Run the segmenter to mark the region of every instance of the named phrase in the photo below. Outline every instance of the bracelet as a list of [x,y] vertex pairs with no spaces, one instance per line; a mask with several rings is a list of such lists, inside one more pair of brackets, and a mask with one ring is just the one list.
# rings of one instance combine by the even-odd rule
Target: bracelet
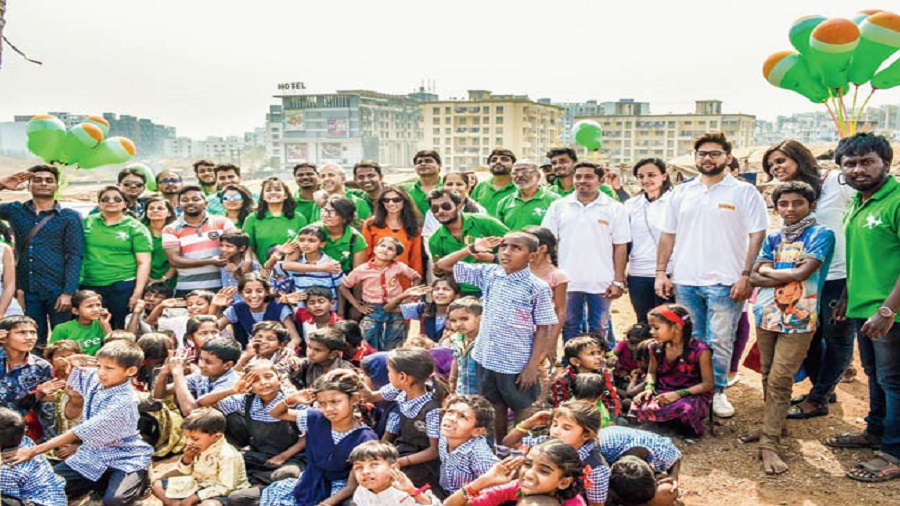
[[296,406],[296,402],[295,404],[290,404],[287,399],[287,397],[286,397],[281,401],[286,407],[291,408],[292,408]]
[[679,396],[681,398],[683,398],[691,395],[690,391],[687,389],[681,389],[676,392]]
[[469,498],[473,498],[477,497],[480,493],[479,491],[475,491],[470,485],[468,486],[463,487],[463,494],[467,499]]
[[431,485],[426,483],[425,485],[417,489],[416,489],[411,493],[409,495],[414,498],[420,495],[431,488]]
[[742,278],[743,277],[752,275],[750,270],[743,270],[741,273]]
[[521,423],[516,424],[514,428],[516,430],[527,436],[531,436],[532,435],[532,431],[528,429],[524,428]]

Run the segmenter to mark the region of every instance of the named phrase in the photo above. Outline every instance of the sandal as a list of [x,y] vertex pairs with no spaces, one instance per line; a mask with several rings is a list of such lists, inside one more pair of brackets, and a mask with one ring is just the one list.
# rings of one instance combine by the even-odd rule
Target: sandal
[[842,383],[850,383],[854,382],[858,373],[857,369],[852,365],[847,368],[841,380]]
[[900,478],[900,459],[888,454],[879,451],[874,453],[877,458],[871,461],[859,464],[856,468],[846,473],[846,477],[859,481],[873,483],[889,481],[895,479]]
[[[804,401],[805,402],[791,406],[787,413],[787,419],[796,420],[802,420],[829,415],[829,409],[827,405],[824,406],[815,404],[810,402]],[[803,405],[815,406],[810,410],[804,410]]]
[[828,437],[823,440],[824,444],[836,448],[849,448],[853,449],[868,448],[879,449],[881,445],[880,439],[874,440],[866,432],[852,433],[849,432],[838,436],[832,436]]

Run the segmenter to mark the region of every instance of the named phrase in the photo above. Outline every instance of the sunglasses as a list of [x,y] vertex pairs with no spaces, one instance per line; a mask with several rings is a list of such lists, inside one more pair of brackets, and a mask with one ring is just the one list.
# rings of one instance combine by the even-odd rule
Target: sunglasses
[[158,182],[161,184],[176,184],[181,183],[181,180],[176,178],[164,178],[166,179],[162,179]]
[[384,197],[386,198],[382,198],[379,200],[383,203],[400,203],[404,200],[400,197]]
[[131,188],[134,187],[144,187],[146,183],[142,182],[130,181],[126,181],[120,184],[123,186]]
[[220,198],[224,202],[234,201],[235,202],[239,202],[243,201],[243,196],[239,194],[234,194],[236,195],[225,195]]
[[449,202],[445,202],[439,205],[432,205],[430,209],[431,209],[432,213],[436,213],[441,210],[448,211],[454,210],[455,205]]
[[102,203],[110,203],[108,202],[120,203],[124,201],[121,197],[116,196],[114,197],[103,197],[98,200]]

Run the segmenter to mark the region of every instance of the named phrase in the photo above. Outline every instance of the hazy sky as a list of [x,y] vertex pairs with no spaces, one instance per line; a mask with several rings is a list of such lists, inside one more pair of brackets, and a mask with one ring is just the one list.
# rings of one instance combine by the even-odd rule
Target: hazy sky
[[[723,1],[613,1],[605,0],[503,1],[481,0],[430,1],[200,0],[9,0],[5,36],[44,66],[29,64],[6,47],[0,77],[0,121],[10,121],[13,115],[59,110],[80,113],[114,112],[136,115],[177,127],[179,136],[238,135],[262,124],[278,82],[303,80],[314,91],[363,88],[392,93],[410,93],[425,79],[434,81],[441,98],[464,95],[469,88],[564,101],[633,99],[650,102],[652,113],[692,112],[694,99],[723,99],[725,111],[749,113],[765,118],[792,112],[824,109],[791,92],[772,87],[761,77],[761,63],[771,52],[790,48],[786,33],[794,19],[810,13],[846,18],[865,8],[900,9],[896,1],[775,0]],[[878,92],[871,103],[900,103],[900,88]]]

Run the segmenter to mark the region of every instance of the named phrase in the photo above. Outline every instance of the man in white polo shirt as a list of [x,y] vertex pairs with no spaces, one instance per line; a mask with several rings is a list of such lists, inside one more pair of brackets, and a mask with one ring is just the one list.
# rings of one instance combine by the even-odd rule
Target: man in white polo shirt
[[[722,132],[710,132],[694,140],[695,160],[700,176],[692,181],[678,186],[673,190],[659,243],[655,286],[658,296],[671,299],[673,292],[677,301],[688,309],[693,320],[693,335],[712,348],[715,379],[714,414],[721,417],[733,416],[734,410],[724,393],[735,341],[735,332],[744,302],[751,294],[749,274],[763,241],[768,224],[767,210],[764,200],[754,186],[737,180],[725,170],[731,158],[731,144]],[[677,240],[678,247],[674,257],[671,281],[666,276],[666,268]]]
[[594,163],[584,161],[574,164],[574,178],[575,192],[551,204],[541,224],[553,232],[559,243],[559,265],[570,277],[567,296],[567,315],[563,327],[563,339],[567,340],[578,335],[587,308],[588,330],[605,336],[610,303],[624,293],[627,244],[631,239],[627,213],[623,205],[599,191],[604,175],[604,169]]

